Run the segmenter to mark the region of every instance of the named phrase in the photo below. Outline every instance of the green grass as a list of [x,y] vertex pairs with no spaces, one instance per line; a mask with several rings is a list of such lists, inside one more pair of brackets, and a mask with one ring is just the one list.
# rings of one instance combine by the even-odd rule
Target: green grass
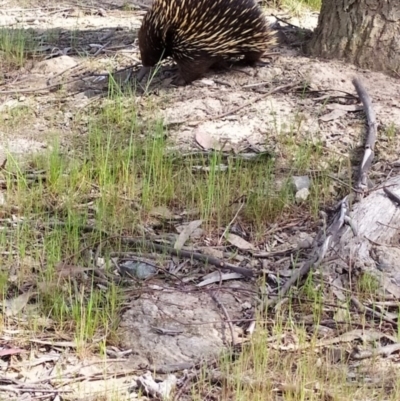
[[[276,401],[280,400],[291,401],[303,400],[316,401],[326,399],[338,401],[366,399],[396,401],[399,396],[398,374],[389,370],[387,376],[381,376],[381,385],[371,388],[363,383],[363,379],[382,373],[382,361],[378,357],[359,361],[354,369],[348,366],[347,361],[339,362],[332,360],[331,351],[342,351],[344,356],[353,347],[346,343],[333,345],[321,346],[320,342],[355,329],[364,329],[367,334],[371,326],[371,320],[350,310],[350,294],[361,300],[367,294],[373,295],[376,281],[368,275],[360,277],[352,292],[345,292],[345,301],[341,303],[334,302],[329,295],[330,288],[324,288],[323,283],[317,279],[318,274],[308,276],[304,284],[295,292],[294,296],[267,314],[258,316],[256,329],[249,342],[244,344],[242,352],[235,355],[229,352],[222,353],[218,364],[220,371],[216,376],[213,369],[205,369],[199,379],[192,387],[192,400],[201,400],[208,398],[227,400]],[[333,315],[331,330],[319,332],[319,329],[327,329],[327,323],[321,323],[323,319],[331,320]],[[358,346],[360,350],[368,343],[369,348],[374,346],[373,341],[366,340]],[[354,378],[349,380],[349,372]]]
[[266,5],[270,7],[276,7],[274,8],[282,7],[286,8],[292,13],[296,15],[301,15],[305,10],[310,9],[314,11],[319,11],[321,7],[322,0],[273,0],[271,1],[266,1]]
[[38,43],[33,39],[34,31],[20,28],[6,28],[2,27],[0,30],[0,65],[3,74],[5,69],[22,67],[25,63],[28,57],[32,57],[35,53]]
[[[394,401],[398,399],[399,390],[396,380],[397,375],[393,371],[393,376],[382,378],[382,386],[376,386],[372,389],[362,385],[363,377],[377,374],[381,368],[379,360],[360,361],[359,366],[352,371],[357,380],[349,380],[349,370],[345,364],[333,362],[327,347],[315,346],[318,342],[313,328],[318,327],[322,309],[316,308],[313,319],[295,318],[296,305],[271,314],[269,321],[259,318],[258,328],[249,342],[243,346],[243,351],[234,357],[228,352],[221,355],[219,366],[221,372],[216,376],[213,369],[205,370],[192,388],[191,399],[198,401],[209,398],[226,400],[253,401],[296,401],[300,400],[317,401],[326,399],[340,401],[369,399]],[[300,320],[308,320],[302,324]],[[261,326],[264,320],[266,326]]]
[[302,3],[307,6],[315,10],[320,10],[322,2],[322,0],[302,0],[297,2]]
[[[276,169],[276,157],[266,156],[251,162],[226,156],[220,152],[186,156],[172,150],[161,120],[156,117],[143,120],[129,97],[123,97],[115,87],[110,89],[110,98],[88,118],[88,134],[73,137],[67,148],[56,141],[44,152],[22,164],[13,158],[9,158],[7,178],[8,182],[7,200],[9,205],[18,205],[17,215],[24,219],[13,229],[0,235],[0,246],[11,254],[17,254],[20,261],[30,257],[38,267],[34,271],[19,269],[17,282],[21,285],[29,278],[35,281],[40,290],[37,300],[42,315],[52,319],[57,330],[70,332],[80,344],[89,344],[100,332],[107,339],[115,338],[118,319],[118,301],[121,295],[115,285],[99,289],[90,273],[84,278],[59,278],[61,262],[69,266],[90,266],[94,261],[87,259],[86,250],[95,248],[105,239],[103,231],[114,237],[121,235],[142,235],[141,226],[149,221],[152,210],[161,206],[176,214],[188,211],[197,211],[191,218],[202,218],[207,235],[218,240],[220,228],[229,225],[237,211],[236,200],[245,196],[246,202],[240,212],[241,220],[252,234],[252,241],[260,240],[269,224],[287,218],[297,208],[290,182],[291,175],[301,173],[312,167],[322,155],[321,149],[311,141],[296,138],[296,123],[292,124],[290,133],[282,136],[281,146],[287,153],[287,160],[292,167],[284,175]],[[312,190],[309,201],[300,206],[310,211],[318,205],[326,183],[317,177],[312,185],[320,191]],[[27,124],[25,118],[33,117],[21,111],[12,111],[18,117],[2,123],[11,130]],[[124,248],[117,240],[112,243],[105,242],[102,246],[102,255],[108,263],[108,252]],[[27,169],[40,172],[41,179],[34,183],[26,173]],[[13,293],[4,279],[2,294]],[[11,265],[13,258],[2,256],[3,266]],[[92,233],[85,232],[82,228],[92,226]],[[154,105],[149,103],[149,114],[153,114]],[[276,186],[277,176],[284,184]]]

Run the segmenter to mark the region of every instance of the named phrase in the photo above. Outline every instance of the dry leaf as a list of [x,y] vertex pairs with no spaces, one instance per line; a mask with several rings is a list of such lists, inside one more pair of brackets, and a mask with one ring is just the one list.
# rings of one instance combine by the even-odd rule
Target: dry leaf
[[26,352],[25,350],[16,348],[3,348],[5,349],[0,349],[0,357],[8,356],[23,353],[21,352]]
[[335,109],[329,113],[319,117],[320,120],[326,122],[339,118],[347,114],[348,113],[344,110]]
[[153,217],[160,217],[164,219],[169,220],[173,219],[174,216],[172,212],[165,206],[157,206],[151,210],[149,214]]
[[27,292],[22,294],[17,297],[10,300],[6,300],[5,305],[5,314],[8,316],[14,316],[21,312],[24,307],[26,306],[29,301],[29,300],[34,293],[29,291]]
[[255,250],[256,248],[250,243],[239,236],[231,233],[229,233],[226,239],[231,244],[235,246],[241,250]]
[[213,283],[223,281],[237,279],[243,278],[243,275],[236,273],[221,273],[218,271],[216,271],[212,273],[205,276],[204,280],[197,284],[198,287],[202,287]]
[[354,104],[350,105],[334,103],[333,104],[329,104],[325,107],[330,110],[341,110],[351,112],[363,110],[363,106]]
[[195,139],[196,141],[203,149],[208,150],[220,150],[221,146],[217,140],[213,138],[201,128],[197,128],[195,132]]
[[202,220],[197,220],[190,222],[183,230],[179,235],[178,238],[175,243],[174,248],[180,250],[189,238],[192,233],[202,224]]

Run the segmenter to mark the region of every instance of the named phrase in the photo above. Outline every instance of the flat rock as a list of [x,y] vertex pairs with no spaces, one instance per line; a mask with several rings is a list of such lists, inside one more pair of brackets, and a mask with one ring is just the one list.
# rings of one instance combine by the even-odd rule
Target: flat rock
[[55,75],[74,67],[77,65],[77,62],[71,57],[65,55],[53,58],[39,62],[32,70],[33,73],[44,74],[50,74]]
[[[123,317],[120,329],[125,347],[132,349],[133,354],[129,361],[130,366],[136,367],[145,365],[156,368],[172,364],[187,362],[194,362],[203,357],[215,356],[224,346],[224,338],[230,342],[231,335],[228,325],[224,322],[226,318],[216,303],[206,291],[198,292],[182,292],[171,289],[167,291],[156,291],[152,294],[143,294],[141,298],[133,301],[130,308]],[[250,288],[247,283],[236,281],[231,283],[225,283],[223,291],[218,293],[217,298],[225,307],[231,319],[239,319],[243,317],[242,310],[242,302],[238,302],[237,298],[241,296],[240,289]],[[236,340],[242,329],[233,324]],[[178,334],[162,334],[156,329],[174,331]],[[243,303],[245,299],[245,293],[243,293]]]

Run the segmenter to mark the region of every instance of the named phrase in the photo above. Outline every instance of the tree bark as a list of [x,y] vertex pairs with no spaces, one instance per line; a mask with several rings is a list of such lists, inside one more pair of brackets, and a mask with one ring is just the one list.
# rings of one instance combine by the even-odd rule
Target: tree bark
[[377,71],[381,71],[399,76],[400,72],[400,0],[323,0],[318,25],[308,46],[308,50],[312,55],[329,59],[335,58],[342,59],[361,67]]

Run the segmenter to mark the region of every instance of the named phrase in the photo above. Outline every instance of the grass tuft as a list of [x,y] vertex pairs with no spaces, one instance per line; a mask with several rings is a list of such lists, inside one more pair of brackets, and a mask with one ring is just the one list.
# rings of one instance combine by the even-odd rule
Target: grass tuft
[[34,38],[34,33],[33,31],[20,28],[6,28],[2,27],[0,30],[0,66],[3,73],[10,69],[22,67],[28,58],[33,56],[38,45]]

